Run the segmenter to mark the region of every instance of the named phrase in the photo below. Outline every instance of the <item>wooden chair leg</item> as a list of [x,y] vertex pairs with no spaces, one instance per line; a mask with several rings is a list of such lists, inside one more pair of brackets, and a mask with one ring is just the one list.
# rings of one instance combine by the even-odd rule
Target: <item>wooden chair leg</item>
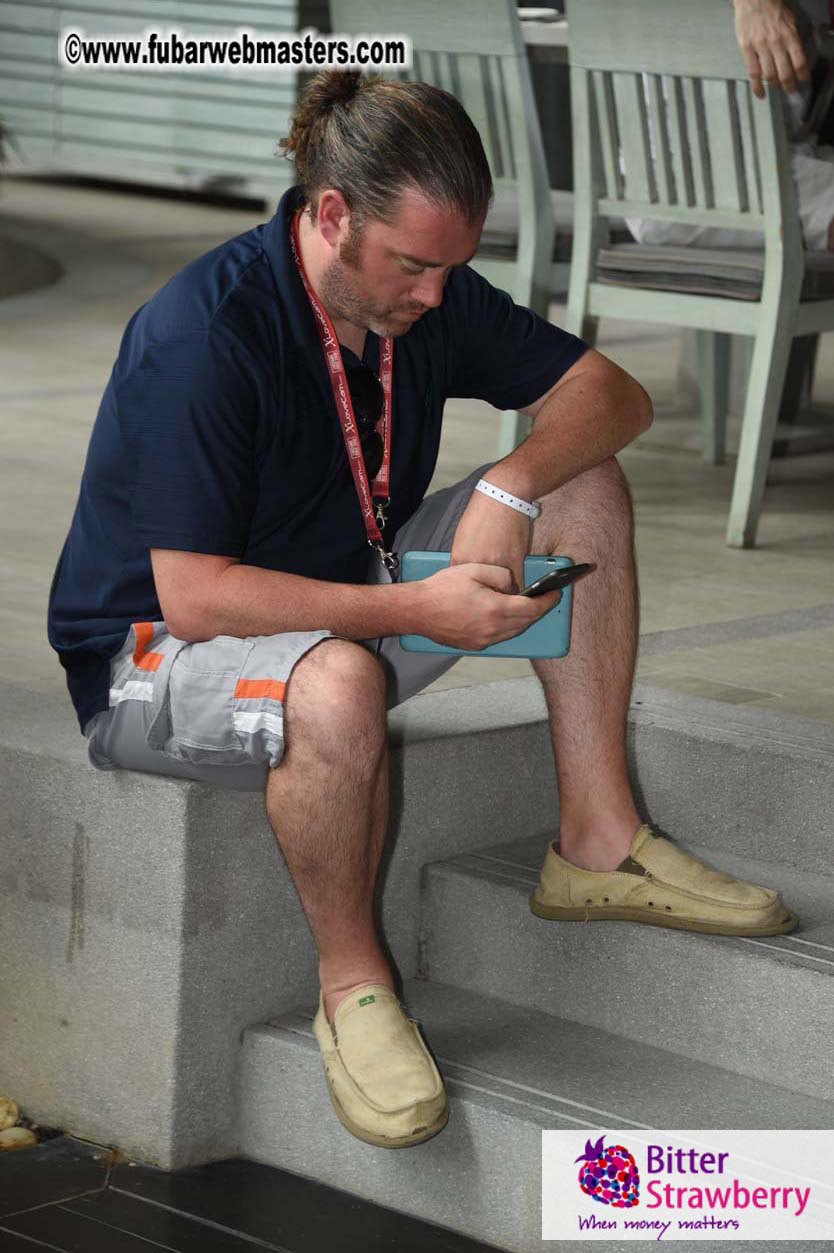
[[728,547],[754,548],[768,467],[791,344],[790,333],[785,334],[784,319],[774,316],[761,328],[756,336],[748,384],[726,540]]
[[697,345],[703,431],[703,459],[714,466],[725,462],[726,441],[726,430],[729,384],[730,335],[725,333],[697,330]]

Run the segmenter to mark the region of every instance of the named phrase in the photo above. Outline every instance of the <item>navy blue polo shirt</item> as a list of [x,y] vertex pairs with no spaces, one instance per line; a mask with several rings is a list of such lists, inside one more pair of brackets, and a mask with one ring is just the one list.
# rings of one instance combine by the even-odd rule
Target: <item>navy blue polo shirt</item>
[[[336,582],[364,583],[372,557],[312,311],[290,251],[288,230],[300,189],[286,191],[272,219],[214,248],[175,274],[129,321],[92,431],[75,513],[53,578],[48,611],[48,638],[60,657],[81,727],[109,702],[109,660],[121,647],[132,622],[162,620],[148,551],[153,547],[235,557],[245,564]],[[464,265],[450,273],[441,305],[425,313],[395,344],[390,515],[383,535],[387,545],[420,504],[434,474],[446,397],[479,397],[502,409],[520,409],[539,398],[585,352],[586,344],[522,307]],[[368,331],[363,360],[378,370],[379,339]]]

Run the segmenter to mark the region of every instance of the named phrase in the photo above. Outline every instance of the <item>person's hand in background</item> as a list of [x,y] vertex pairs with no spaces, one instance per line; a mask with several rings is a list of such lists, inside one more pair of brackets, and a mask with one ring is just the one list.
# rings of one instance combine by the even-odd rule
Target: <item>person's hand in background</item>
[[[793,12],[785,0],[734,0],[735,25],[738,42],[746,62],[753,92],[759,99],[764,97],[763,79],[771,87],[781,87],[788,92],[797,91],[797,80],[807,81],[811,75]],[[834,0],[832,0],[832,20],[834,20]]]

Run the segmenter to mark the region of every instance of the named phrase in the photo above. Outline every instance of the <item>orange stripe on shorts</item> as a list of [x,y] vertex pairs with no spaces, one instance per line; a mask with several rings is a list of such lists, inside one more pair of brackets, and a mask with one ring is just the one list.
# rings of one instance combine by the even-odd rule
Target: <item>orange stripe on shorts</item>
[[155,672],[159,667],[164,659],[164,654],[146,651],[154,636],[154,623],[139,623],[133,625],[137,642],[133,657],[134,666],[143,670]]
[[234,694],[235,699],[251,699],[268,698],[279,702],[284,700],[286,684],[281,681],[268,679],[262,680],[241,679],[237,682]]

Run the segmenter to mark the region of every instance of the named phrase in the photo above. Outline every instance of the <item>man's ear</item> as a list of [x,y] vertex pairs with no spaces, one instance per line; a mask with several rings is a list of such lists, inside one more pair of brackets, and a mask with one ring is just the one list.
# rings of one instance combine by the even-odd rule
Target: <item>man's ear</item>
[[350,212],[342,193],[336,189],[326,189],[319,194],[317,226],[322,236],[330,246],[336,249],[348,238],[350,229]]

